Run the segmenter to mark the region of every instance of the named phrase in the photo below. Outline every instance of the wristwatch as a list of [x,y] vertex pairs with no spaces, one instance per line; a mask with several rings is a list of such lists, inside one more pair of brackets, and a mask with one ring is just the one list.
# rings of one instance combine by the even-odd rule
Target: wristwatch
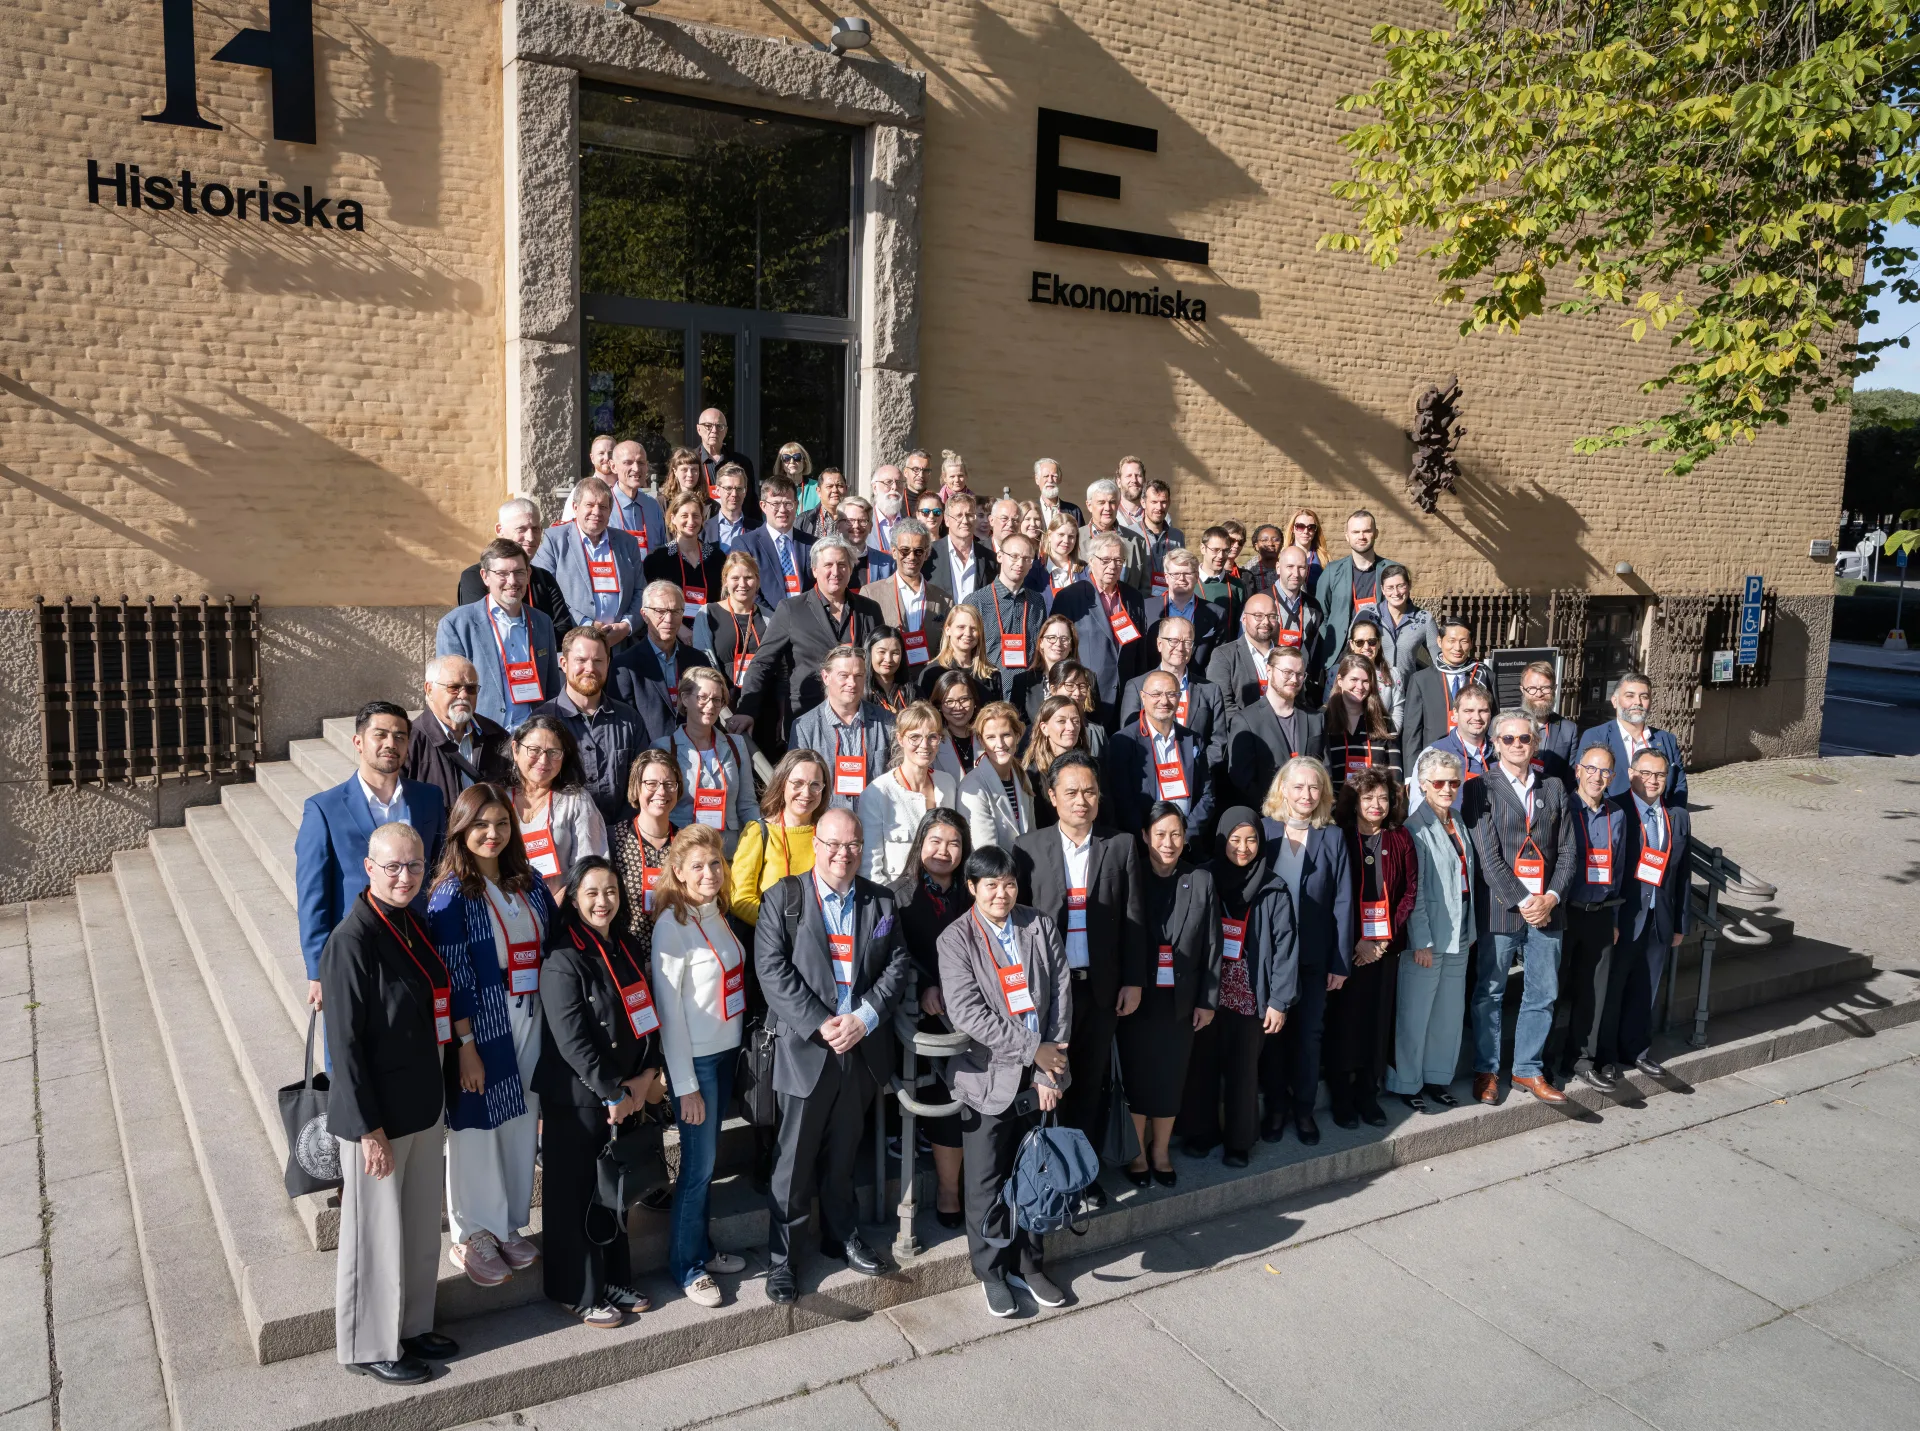
[[475,1035],[471,1032],[457,1035],[458,1045],[464,1047],[471,1045],[475,1042]]

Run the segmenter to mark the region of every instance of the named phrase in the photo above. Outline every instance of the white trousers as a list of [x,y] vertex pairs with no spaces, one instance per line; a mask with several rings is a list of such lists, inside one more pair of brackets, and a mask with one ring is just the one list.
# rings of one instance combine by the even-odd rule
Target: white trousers
[[527,1111],[494,1129],[451,1130],[447,1136],[446,1193],[450,1234],[454,1242],[467,1242],[476,1231],[486,1230],[502,1241],[515,1237],[530,1223],[539,1115],[538,1099],[529,1086],[540,1049],[540,1026],[533,997],[509,999],[508,1006],[518,1065]]
[[443,1124],[390,1140],[394,1172],[378,1181],[364,1173],[360,1143],[337,1139],[344,1176],[338,1244],[336,1282],[336,1336],[338,1361],[346,1365],[399,1359],[401,1339],[433,1330],[440,1249],[440,1192],[442,1181]]

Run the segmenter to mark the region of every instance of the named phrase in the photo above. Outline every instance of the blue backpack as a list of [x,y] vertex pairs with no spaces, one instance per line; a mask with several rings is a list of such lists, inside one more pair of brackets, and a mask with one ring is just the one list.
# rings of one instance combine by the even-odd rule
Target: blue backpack
[[1077,1129],[1042,1123],[1023,1138],[1001,1196],[1015,1224],[1037,1237],[1072,1226],[1081,1216],[1081,1192],[1096,1180],[1099,1168],[1097,1156],[1085,1134]]

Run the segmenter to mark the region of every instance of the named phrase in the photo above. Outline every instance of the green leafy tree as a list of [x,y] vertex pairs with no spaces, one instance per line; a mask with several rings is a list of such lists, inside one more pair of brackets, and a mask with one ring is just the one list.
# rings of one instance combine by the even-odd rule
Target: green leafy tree
[[1671,394],[1670,410],[1580,440],[1583,452],[1637,443],[1669,455],[1677,473],[1787,417],[1792,402],[1806,397],[1818,411],[1887,345],[1854,340],[1883,290],[1920,301],[1914,251],[1890,242],[1887,228],[1920,206],[1913,89],[1920,50],[1914,0],[1444,0],[1452,29],[1375,28],[1389,73],[1343,106],[1373,115],[1343,138],[1354,167],[1334,191],[1355,209],[1359,228],[1320,241],[1390,267],[1410,242],[1438,263],[1440,301],[1471,306],[1460,331],[1515,330],[1538,315],[1617,312],[1635,341],[1665,333],[1676,356],[1643,390]]

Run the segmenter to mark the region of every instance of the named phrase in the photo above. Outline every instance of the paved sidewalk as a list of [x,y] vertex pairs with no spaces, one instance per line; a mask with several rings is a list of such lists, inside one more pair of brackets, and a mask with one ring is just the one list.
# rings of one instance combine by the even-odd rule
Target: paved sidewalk
[[994,1426],[1288,1428],[1292,1431],[1549,1428],[1555,1431],[1911,1430],[1920,1414],[1920,1044],[1920,1026],[1822,1049],[1633,1107],[1415,1165],[1058,1269],[1080,1305],[995,1323],[974,1287],[487,1422],[547,1431],[652,1431],[689,1425],[918,1431]]

